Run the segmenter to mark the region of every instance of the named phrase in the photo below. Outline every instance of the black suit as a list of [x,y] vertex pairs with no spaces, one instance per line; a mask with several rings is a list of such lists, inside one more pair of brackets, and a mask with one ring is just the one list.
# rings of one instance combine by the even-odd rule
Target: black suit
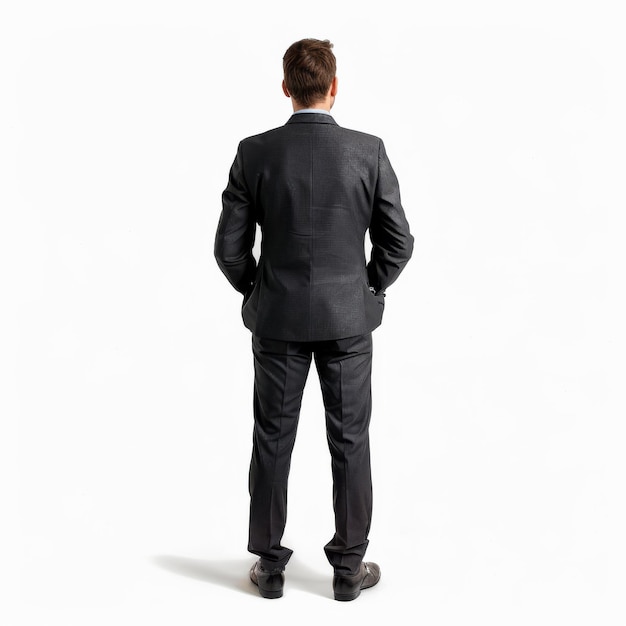
[[[325,552],[338,573],[356,573],[365,551],[371,516],[371,490],[368,429],[370,410],[371,333],[381,323],[386,289],[394,282],[412,255],[413,241],[400,200],[398,183],[380,138],[339,127],[330,115],[315,113],[294,114],[284,126],[241,141],[231,170],[215,241],[215,254],[218,264],[233,286],[244,295],[242,314],[245,325],[252,331],[255,362],[255,434],[250,476],[251,514],[249,550],[260,555],[266,567],[284,567],[292,551],[280,545],[286,517],[287,478],[304,385],[313,354],[320,378],[326,410],[329,445],[333,461],[336,531]],[[261,252],[258,265],[252,253],[257,222],[262,231]],[[366,263],[364,241],[368,229],[372,244],[371,259]]]
[[[257,336],[283,340],[312,341],[349,337],[370,332],[382,322],[384,290],[393,283],[411,256],[413,241],[400,201],[398,183],[381,140],[374,136],[341,128],[329,114],[304,113],[293,115],[285,126],[244,140],[240,144],[223,197],[224,208],[218,229],[216,255],[220,267],[235,288],[246,296],[243,312],[244,324]],[[261,254],[258,266],[252,254],[256,223],[260,224],[263,236]],[[364,239],[369,227],[373,255],[366,266]],[[373,295],[370,286],[379,294]]]

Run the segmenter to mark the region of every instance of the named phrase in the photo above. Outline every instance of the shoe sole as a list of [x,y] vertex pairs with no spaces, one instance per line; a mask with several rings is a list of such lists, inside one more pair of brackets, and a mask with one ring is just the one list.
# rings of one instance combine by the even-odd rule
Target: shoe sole
[[258,587],[260,595],[264,598],[271,599],[275,599],[279,598],[283,596],[283,590],[268,590]]
[[336,601],[350,601],[354,600],[359,597],[359,596],[361,592],[361,588],[358,589],[358,590],[352,593],[346,594],[340,594],[334,593],[334,597]]

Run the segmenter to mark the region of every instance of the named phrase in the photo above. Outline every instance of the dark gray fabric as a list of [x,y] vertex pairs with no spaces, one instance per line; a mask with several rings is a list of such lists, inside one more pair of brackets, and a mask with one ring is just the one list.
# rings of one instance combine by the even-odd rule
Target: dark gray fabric
[[260,556],[263,566],[268,570],[285,567],[292,553],[291,549],[281,544],[287,516],[287,490],[292,451],[295,441],[303,392],[313,356],[319,377],[325,409],[327,438],[332,460],[333,502],[335,517],[335,534],[325,547],[326,556],[337,574],[351,575],[358,572],[367,547],[372,513],[372,493],[369,438],[371,401],[372,335],[368,334],[356,337],[316,342],[290,342],[252,337],[255,376],[254,397],[254,426],[253,449],[249,479],[250,500],[249,551]]
[[[332,462],[335,532],[324,551],[338,575],[357,575],[367,547],[372,508],[372,490],[368,431],[371,409],[371,383],[372,331],[381,323],[386,289],[395,281],[412,255],[414,241],[400,201],[399,185],[380,138],[339,127],[330,115],[306,113],[293,115],[285,126],[242,140],[230,171],[215,240],[215,255],[219,266],[232,285],[243,295],[242,318],[251,331],[254,357],[254,436],[249,478],[250,500],[249,550],[259,556],[264,569],[283,569],[292,554],[291,549],[281,544],[287,513],[287,483],[304,387],[314,357],[326,411],[326,430]],[[262,232],[261,253],[257,263],[253,254],[257,224]],[[373,245],[369,261],[365,254],[365,238],[368,232]]]
[[[215,240],[215,256],[220,268],[234,287],[244,295],[242,315],[245,324],[256,336],[287,341],[317,341],[362,335],[375,329],[382,321],[385,291],[397,278],[412,254],[413,240],[400,198],[398,183],[380,138],[340,127],[330,115],[305,113],[292,116],[286,125],[246,139],[240,143],[230,172]],[[262,231],[261,253],[257,264],[252,252],[258,222]],[[372,244],[371,258],[366,262],[364,244],[368,228]]]

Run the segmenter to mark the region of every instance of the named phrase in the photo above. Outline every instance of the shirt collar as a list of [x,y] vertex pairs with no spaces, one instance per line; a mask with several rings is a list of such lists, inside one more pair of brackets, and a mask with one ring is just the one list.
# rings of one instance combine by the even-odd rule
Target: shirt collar
[[323,109],[311,108],[304,108],[306,109],[302,109],[295,111],[294,110],[294,114],[309,113],[318,113],[328,115],[331,113]]

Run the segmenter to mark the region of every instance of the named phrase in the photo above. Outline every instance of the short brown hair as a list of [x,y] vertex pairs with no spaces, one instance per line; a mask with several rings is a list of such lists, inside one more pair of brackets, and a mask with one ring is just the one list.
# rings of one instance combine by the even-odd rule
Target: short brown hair
[[336,74],[336,60],[332,50],[333,44],[328,40],[321,40],[308,38],[293,43],[287,50],[283,58],[283,65],[285,85],[290,95],[300,104],[306,107],[324,99]]

